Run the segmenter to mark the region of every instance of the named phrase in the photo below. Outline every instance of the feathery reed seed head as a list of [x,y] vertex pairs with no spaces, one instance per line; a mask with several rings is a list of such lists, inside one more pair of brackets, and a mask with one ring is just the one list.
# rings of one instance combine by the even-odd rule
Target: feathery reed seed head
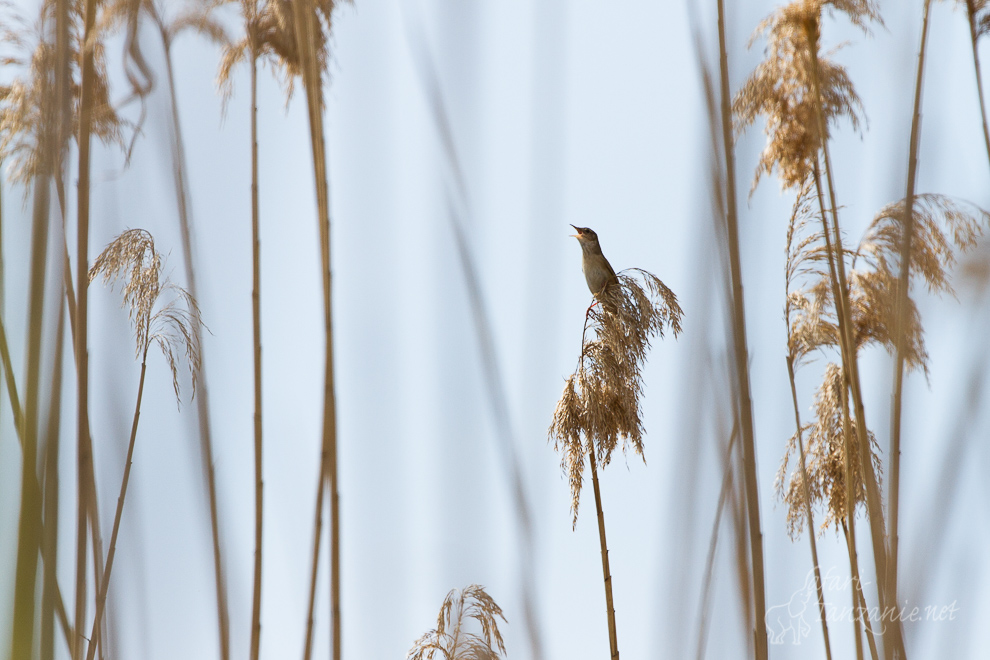
[[[813,352],[839,348],[839,333],[831,278],[828,268],[828,252],[819,228],[821,219],[811,205],[811,186],[805,182],[795,203],[787,234],[786,296],[785,309],[789,355],[796,367]],[[851,318],[856,351],[869,344],[877,344],[892,354],[896,351],[896,329],[902,232],[907,219],[907,203],[903,200],[880,209],[856,250],[845,250],[842,258],[850,258],[852,265],[848,278]],[[958,253],[970,249],[990,222],[990,214],[978,208],[968,208],[942,195],[918,195],[914,200],[910,277],[924,282],[931,293],[952,293],[949,274]],[[823,382],[815,397],[815,420],[802,429],[808,436],[807,470],[812,507],[824,506],[826,515],[822,528],[839,524],[848,514],[845,480],[845,452],[847,446],[843,431],[843,390],[847,386],[840,366],[828,364]],[[797,433],[789,441],[776,478],[777,495],[788,505],[788,529],[792,537],[800,534],[806,521],[804,484],[800,468],[786,474],[791,454],[797,451]],[[927,355],[920,316],[913,298],[907,297],[904,355],[907,366],[927,373]],[[855,417],[850,411],[853,483],[855,504],[864,501],[865,494]],[[882,467],[873,433],[867,432],[875,473],[879,475]]]
[[201,355],[197,327],[203,327],[198,306],[191,294],[162,275],[163,257],[155,248],[154,241],[150,233],[141,229],[132,229],[122,233],[108,245],[94,262],[89,272],[90,282],[102,275],[104,283],[112,287],[122,280],[122,307],[128,308],[128,316],[135,328],[136,356],[144,361],[151,343],[157,344],[168,362],[172,377],[176,400],[180,401],[180,388],[178,380],[178,364],[180,355],[184,355],[191,378],[195,396],[196,375],[201,365]]
[[763,173],[769,175],[776,169],[783,188],[801,187],[811,174],[823,141],[818,129],[815,86],[817,78],[826,131],[842,116],[848,117],[855,131],[859,128],[862,105],[844,68],[828,60],[820,51],[820,30],[821,14],[825,9],[844,14],[857,26],[867,32],[869,21],[881,21],[871,0],[797,0],[778,9],[758,26],[750,43],[763,34],[767,39],[766,58],[748,78],[733,100],[732,108],[737,132],[741,132],[763,114],[766,118],[767,144],[761,156],[752,187],[754,191]]
[[[233,90],[232,72],[236,65],[255,55],[281,75],[288,102],[293,93],[295,76],[302,76],[302,62],[299,55],[294,16],[291,0],[264,0],[258,9],[252,0],[238,0],[244,15],[246,33],[242,39],[225,44],[216,81],[226,102]],[[316,0],[314,7],[318,29],[315,30],[317,66],[319,71],[324,74],[329,70],[330,54],[330,36],[332,28],[332,13],[338,0]]]
[[[40,174],[42,132],[46,126],[54,126],[55,108],[56,46],[49,40],[55,21],[56,3],[52,0],[44,0],[38,22],[31,28],[9,7],[3,7],[8,16],[0,19],[0,40],[12,47],[14,54],[0,58],[0,64],[23,69],[23,74],[7,85],[0,86],[0,160],[9,162],[11,180],[27,184]],[[118,115],[111,102],[104,42],[114,25],[113,21],[98,24],[87,46],[93,50],[95,75],[92,90],[93,97],[91,106],[92,134],[106,144],[124,145],[123,128],[129,124]],[[70,111],[68,131],[60,137],[66,141],[78,135],[81,94],[80,52],[82,48],[84,2],[77,0],[70,3],[69,40],[68,47]],[[58,145],[60,153],[68,147],[66,143]]]
[[[842,401],[845,379],[840,366],[830,362],[826,367],[823,381],[815,396],[815,421],[801,429],[807,434],[806,468],[812,508],[824,508],[825,517],[821,527],[822,532],[831,525],[838,526],[848,515],[845,462],[847,447],[853,449],[849,458],[854,481],[853,486],[854,506],[865,505],[866,491],[860,455],[857,424],[854,414],[850,412],[850,438],[843,433],[844,411],[850,405]],[[789,439],[786,453],[776,476],[775,487],[778,495],[788,506],[787,524],[790,536],[795,539],[803,531],[807,518],[805,511],[805,493],[802,475],[798,468],[787,478],[788,459],[797,449],[797,433]],[[879,455],[879,446],[873,433],[868,431],[869,450],[875,474],[880,475],[882,471],[882,461]]]
[[603,467],[609,463],[613,452],[621,439],[624,452],[630,444],[637,455],[644,457],[642,436],[644,432],[639,405],[643,387],[642,368],[652,339],[672,330],[675,337],[680,334],[683,313],[673,292],[658,278],[644,270],[632,269],[643,281],[624,272],[617,275],[617,286],[610,286],[602,295],[601,306],[613,311],[590,310],[585,322],[590,324],[592,336],[584,339],[577,369],[565,382],[564,390],[555,410],[548,436],[561,456],[561,465],[569,480],[572,496],[572,525],[576,525],[584,465],[588,453],[594,451],[598,463]]
[[[443,660],[496,660],[505,653],[504,642],[498,628],[497,619],[507,622],[501,609],[480,585],[470,585],[462,590],[450,590],[441,607],[437,620],[437,627],[419,638],[407,655],[407,660],[432,660],[437,652]],[[481,635],[464,630],[469,619],[473,619],[481,629]]]

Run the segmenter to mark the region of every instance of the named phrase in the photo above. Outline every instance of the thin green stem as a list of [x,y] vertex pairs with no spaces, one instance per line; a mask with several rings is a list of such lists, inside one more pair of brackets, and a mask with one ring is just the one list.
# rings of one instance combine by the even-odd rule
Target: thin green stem
[[2,315],[0,315],[0,357],[5,375],[5,381],[13,415],[15,428],[20,439],[24,430],[23,413],[19,399],[18,390],[15,377],[12,368],[11,360],[7,338]]

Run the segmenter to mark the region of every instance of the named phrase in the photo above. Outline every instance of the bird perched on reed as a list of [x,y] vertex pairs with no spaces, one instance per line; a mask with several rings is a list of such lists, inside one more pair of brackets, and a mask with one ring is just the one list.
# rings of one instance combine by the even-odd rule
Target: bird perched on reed
[[577,238],[582,248],[582,269],[589,288],[597,300],[602,303],[607,311],[614,312],[614,303],[606,303],[605,299],[606,295],[618,281],[615,272],[603,254],[596,232],[589,228],[583,228],[571,225],[577,232],[573,237]]

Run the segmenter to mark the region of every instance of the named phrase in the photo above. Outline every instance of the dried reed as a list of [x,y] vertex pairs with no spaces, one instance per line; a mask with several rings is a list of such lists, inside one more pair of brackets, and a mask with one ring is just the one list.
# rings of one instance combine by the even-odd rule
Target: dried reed
[[[729,262],[729,278],[731,286],[730,307],[732,326],[735,387],[733,406],[742,435],[741,450],[743,465],[743,479],[741,484],[745,491],[745,510],[747,517],[752,584],[741,590],[748,595],[745,602],[748,609],[752,602],[753,641],[757,660],[767,660],[768,654],[765,614],[766,610],[765,571],[756,464],[756,449],[748,361],[748,345],[742,281],[738,226],[737,194],[728,61],[726,42],[724,0],[717,0],[720,86],[721,149],[714,138],[716,151],[724,154],[725,180],[724,228]],[[741,551],[738,556],[741,564],[745,556]],[[741,499],[737,504],[742,511],[744,505]]]
[[[0,154],[10,149],[10,140],[31,135],[33,148],[26,149],[34,178],[28,306],[27,350],[24,409],[18,427],[22,450],[21,493],[17,543],[16,575],[14,589],[13,625],[10,656],[15,660],[31,657],[35,631],[37,566],[42,538],[42,496],[35,471],[39,454],[39,420],[43,318],[45,301],[46,259],[49,225],[49,185],[53,164],[54,121],[52,79],[43,71],[28,85],[14,84],[0,92],[3,103],[0,112]],[[24,99],[29,95],[23,91],[28,86],[37,93],[30,99],[38,102],[29,120],[18,116],[18,111],[30,105]],[[18,118],[24,119],[19,125],[15,123]]]
[[[441,607],[437,620],[437,627],[429,631],[417,640],[407,655],[407,660],[432,660],[437,652],[445,660],[496,660],[505,654],[505,646],[496,620],[506,621],[501,609],[480,585],[470,585],[462,590],[450,590]],[[482,630],[481,635],[465,630],[470,619],[474,619]]]
[[[585,461],[590,462],[601,546],[611,653],[613,659],[618,660],[617,640],[605,530],[598,479],[598,465],[607,466],[621,439],[624,453],[629,445],[645,461],[643,450],[643,425],[639,406],[642,395],[642,369],[651,340],[671,330],[675,337],[681,332],[682,311],[675,295],[660,279],[644,270],[632,269],[643,281],[642,285],[633,275],[619,273],[614,286],[607,287],[599,296],[600,304],[588,309],[582,334],[582,347],[576,371],[565,381],[564,390],[555,410],[548,437],[562,457],[561,466],[570,483],[572,526],[576,526]],[[593,336],[588,338],[589,321]]]
[[[801,246],[795,250],[793,244],[798,217],[809,212],[810,206],[808,199],[809,187],[805,186],[795,203],[787,234],[787,251],[785,320],[787,327],[787,341],[788,345],[787,364],[796,431],[789,448],[789,452],[795,440],[798,448],[801,488],[805,506],[803,512],[810,531],[808,535],[812,559],[826,658],[831,660],[831,648],[817,547],[814,520],[811,504],[811,495],[803,435],[803,428],[800,415],[795,378],[795,362],[799,361],[806,353],[807,345],[796,342],[792,328],[791,316],[794,311],[794,306],[790,291],[793,279],[796,274],[796,266],[792,261],[792,256],[797,257],[802,253]],[[795,522],[789,512],[788,523],[793,537],[794,523],[802,524],[803,520],[799,516]],[[782,472],[777,476],[776,485],[779,495],[782,487]],[[782,466],[782,470],[786,470],[786,466]]]
[[[260,223],[257,126],[257,68],[259,59],[265,52],[274,65],[290,66],[295,53],[287,52],[286,44],[294,45],[283,2],[267,1],[260,10],[257,0],[242,0],[238,3],[243,14],[245,35],[238,43],[225,45],[217,80],[226,101],[232,92],[230,76],[234,65],[245,58],[248,62],[250,73],[251,213],[252,275],[252,319],[254,402],[255,512],[255,539],[250,660],[257,660],[260,654],[263,545],[263,448],[262,425],[262,381],[260,302]],[[289,86],[292,78],[287,75]]]
[[292,4],[298,59],[298,71],[302,77],[306,93],[318,215],[317,219],[320,244],[325,343],[323,420],[320,471],[317,490],[310,592],[304,657],[308,660],[312,655],[313,619],[324,494],[329,490],[330,510],[330,574],[331,652],[333,660],[341,659],[340,588],[339,495],[338,488],[336,399],[334,387],[334,359],[332,285],[330,239],[330,208],[328,170],[323,122],[323,91],[322,82],[329,60],[329,37],[332,27],[332,12],[336,5],[335,0],[301,0]]
[[[852,23],[867,33],[869,22],[880,22],[879,14],[870,0],[797,0],[774,12],[756,31],[767,34],[767,56],[740,91],[734,104],[740,127],[748,126],[758,115],[767,114],[768,143],[756,177],[777,167],[783,188],[804,187],[810,179],[814,182],[819,202],[833,298],[836,302],[837,325],[843,365],[842,373],[851,390],[857,424],[852,425],[848,415],[843,415],[844,438],[848,444],[846,459],[853,448],[848,431],[857,430],[861,464],[868,465],[865,413],[860,392],[858,367],[853,341],[849,295],[846,279],[845,264],[828,143],[829,125],[844,114],[858,127],[858,98],[843,68],[830,63],[820,52],[821,18],[825,9],[844,14]],[[865,470],[866,488],[881,609],[887,601],[883,580],[886,557],[885,534],[876,476],[871,469]],[[823,200],[823,188],[819,174],[819,157],[823,161],[832,221],[829,228]],[[855,531],[849,509],[851,563],[855,566]],[[856,631],[857,655],[862,656],[860,637]],[[898,630],[888,636],[899,641]],[[845,482],[850,489],[853,480],[850,476]],[[844,385],[841,400],[846,401]]]
[[[869,1],[798,0],[775,12],[757,31],[768,34],[768,56],[743,87],[734,103],[739,129],[751,124],[758,115],[767,115],[768,142],[755,178],[776,170],[784,188],[800,188],[788,236],[787,296],[788,360],[797,429],[790,441],[777,480],[778,491],[789,506],[788,523],[791,534],[798,535],[814,504],[827,502],[824,526],[841,525],[847,537],[852,572],[858,580],[854,518],[855,504],[863,502],[869,517],[881,611],[897,603],[897,499],[899,487],[899,431],[902,367],[928,369],[918,309],[907,295],[912,267],[934,293],[950,290],[946,273],[956,251],[968,248],[980,231],[984,213],[978,209],[975,213],[940,195],[914,196],[922,78],[929,2],[925,7],[913,117],[907,198],[880,211],[856,251],[843,249],[828,147],[828,126],[844,115],[858,128],[861,105],[844,71],[819,55],[820,21],[824,9],[843,13],[863,31],[880,17]],[[880,460],[876,442],[866,425],[858,372],[858,349],[877,343],[895,355],[895,384],[892,411],[890,521],[885,525],[879,501]],[[826,347],[840,348],[842,365],[830,364],[815,400],[815,422],[801,426],[792,371],[807,356]],[[899,622],[884,627],[884,656],[905,655]],[[821,232],[809,232],[812,189],[817,198]],[[800,459],[799,471],[786,479],[787,459],[796,448]],[[861,612],[866,601],[860,589],[853,594],[853,607]],[[871,655],[878,656],[873,633],[867,626]],[[807,462],[801,435],[809,430]],[[823,161],[827,187],[822,185],[818,160]],[[864,653],[857,631],[857,655]]]
[[958,0],[965,3],[970,31],[975,76],[982,123],[983,136],[989,164],[990,162],[990,129],[987,122],[986,104],[984,97],[981,70],[978,49],[979,38],[990,33],[990,6],[986,0]]
[[95,261],[88,275],[89,281],[101,276],[105,284],[112,286],[121,280],[122,307],[126,307],[135,332],[135,356],[141,360],[141,370],[126,459],[107,556],[97,596],[95,615],[86,658],[93,660],[100,638],[100,626],[105,607],[137,433],[145,380],[148,352],[152,345],[157,345],[165,358],[171,373],[176,402],[180,404],[179,365],[183,357],[190,373],[194,397],[200,361],[200,333],[195,329],[202,324],[196,301],[187,291],[162,275],[164,259],[156,249],[151,235],[143,229],[132,229],[124,232],[111,242]]
[[922,87],[931,1],[925,0],[921,40],[919,51],[909,149],[909,157],[906,193],[899,225],[899,252],[900,264],[893,318],[895,353],[891,415],[890,458],[890,487],[888,493],[888,528],[889,532],[888,569],[884,577],[889,598],[897,604],[900,483],[901,435],[903,380],[906,354],[910,349],[910,333],[915,319],[908,295],[915,216],[914,212],[918,156],[920,137]]

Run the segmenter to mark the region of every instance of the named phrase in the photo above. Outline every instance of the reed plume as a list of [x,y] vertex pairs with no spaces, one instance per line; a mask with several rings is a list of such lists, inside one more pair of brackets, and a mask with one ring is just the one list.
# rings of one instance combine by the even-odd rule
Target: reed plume
[[[498,627],[498,619],[506,620],[501,609],[480,585],[470,585],[462,590],[452,590],[447,594],[437,618],[437,626],[418,639],[407,655],[407,660],[432,660],[437,653],[444,660],[496,660],[505,654],[505,646]],[[466,630],[470,619],[474,619],[481,630],[481,635]]]
[[[232,72],[239,63],[257,59],[270,66],[279,77],[288,101],[293,94],[296,78],[303,75],[303,65],[300,53],[292,2],[288,0],[237,0],[244,18],[245,34],[241,39],[227,44],[224,48],[216,80],[226,101],[233,92]],[[327,73],[330,60],[329,40],[332,24],[332,13],[337,0],[321,0],[314,4],[315,17],[320,26],[314,35],[315,60],[319,71]]]
[[[0,59],[3,65],[23,72],[6,85],[0,86],[0,160],[8,164],[10,180],[17,183],[30,183],[40,174],[41,151],[45,146],[41,139],[46,103],[54,116],[55,108],[44,97],[52,97],[51,81],[58,67],[57,46],[51,41],[50,32],[56,20],[57,3],[53,0],[44,0],[39,17],[32,26],[12,10],[0,25],[0,39],[11,47],[12,53]],[[86,51],[92,54],[94,75],[92,88],[91,133],[104,143],[124,146],[124,129],[129,125],[117,112],[110,100],[110,90],[104,42],[109,32],[104,30],[91,39],[92,46]],[[70,126],[60,137],[65,140],[79,135],[82,95],[80,60],[84,3],[69,2],[68,47]],[[63,153],[68,144],[56,144],[56,155]]]
[[[881,20],[870,0],[798,0],[776,10],[757,27],[750,41],[750,46],[761,37],[766,37],[766,56],[736,94],[732,106],[736,133],[741,132],[762,116],[766,118],[767,143],[761,155],[752,186],[753,191],[764,174],[771,175],[775,170],[783,188],[800,188],[811,176],[821,148],[828,140],[830,127],[844,116],[858,132],[863,120],[862,104],[845,69],[829,60],[820,50],[820,14],[826,9],[845,14],[852,23],[867,32],[869,22]],[[819,106],[825,119],[824,132],[819,128],[816,118]],[[815,92],[815,76],[817,72],[820,101]]]
[[[586,457],[593,455],[604,469],[621,441],[624,453],[628,447],[645,460],[643,441],[643,428],[639,406],[642,393],[642,369],[652,339],[664,336],[665,331],[672,331],[676,338],[681,331],[682,312],[675,295],[661,280],[647,271],[632,269],[643,279],[642,284],[633,276],[621,272],[617,277],[619,287],[609,287],[605,295],[616,310],[613,314],[593,308],[587,316],[578,368],[566,379],[563,394],[557,405],[549,434],[555,449],[563,454],[561,466],[570,482],[572,524],[576,525]],[[586,337],[589,327],[593,336]]]

